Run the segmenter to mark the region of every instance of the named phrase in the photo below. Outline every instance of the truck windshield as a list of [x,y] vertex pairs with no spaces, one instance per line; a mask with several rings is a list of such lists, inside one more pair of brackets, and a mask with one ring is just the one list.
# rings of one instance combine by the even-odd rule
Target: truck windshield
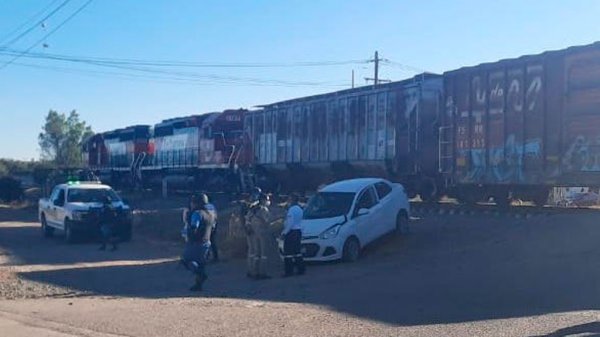
[[320,192],[309,199],[308,203],[304,212],[303,219],[315,219],[336,217],[344,215],[348,213],[352,204],[355,194],[351,192]]
[[67,202],[81,202],[85,203],[94,202],[103,202],[108,197],[113,201],[119,201],[120,199],[112,189],[88,189],[72,188],[68,190]]

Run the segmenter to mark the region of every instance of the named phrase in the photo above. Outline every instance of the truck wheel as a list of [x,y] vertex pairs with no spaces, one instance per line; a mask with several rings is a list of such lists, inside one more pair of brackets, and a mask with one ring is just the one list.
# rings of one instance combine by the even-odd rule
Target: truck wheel
[[342,256],[342,260],[345,262],[354,262],[359,259],[360,253],[360,244],[357,238],[352,236],[352,237],[348,238],[344,244]]
[[47,221],[45,215],[46,214],[42,214],[41,219],[41,225],[42,235],[45,237],[52,237],[54,233],[54,228],[50,227],[47,225]]
[[66,219],[64,220],[65,232],[65,241],[68,243],[75,243],[76,241],[76,235],[74,231],[70,222],[70,220]]

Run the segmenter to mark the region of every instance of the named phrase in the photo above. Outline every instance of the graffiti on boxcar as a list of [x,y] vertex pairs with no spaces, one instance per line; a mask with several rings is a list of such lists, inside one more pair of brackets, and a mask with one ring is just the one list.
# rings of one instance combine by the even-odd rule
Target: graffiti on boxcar
[[[501,183],[522,183],[527,181],[524,163],[525,158],[540,158],[542,150],[541,140],[525,133],[525,114],[535,114],[542,99],[541,95],[543,82],[541,65],[528,66],[526,77],[521,69],[514,69],[508,72],[498,71],[489,75],[488,85],[479,74],[471,78],[470,111],[467,112],[468,119],[459,119],[456,129],[456,145],[458,152],[457,167],[461,158],[469,158],[468,169],[465,173],[463,181],[468,182],[480,182],[485,181]],[[453,114],[456,109],[453,96],[448,96],[446,102],[446,112],[448,116],[459,117]],[[498,127],[502,130],[493,129]],[[507,114],[505,118],[501,116]]]
[[578,171],[587,172],[600,171],[600,135],[595,137],[587,137],[579,134],[574,140],[565,153],[563,160],[563,164],[566,171]]
[[527,88],[525,95],[525,100],[523,99],[522,95],[521,86],[522,86],[521,79],[517,78],[513,78],[510,83],[508,91],[508,99],[509,105],[515,112],[519,112],[523,111],[524,100],[527,104],[527,111],[534,111],[540,98],[540,94],[542,87],[542,80],[541,75],[537,75],[532,77]]
[[517,142],[514,133],[508,136],[503,147],[490,149],[490,160],[491,172],[490,179],[495,182],[503,183],[510,182],[526,182],[526,178],[524,168],[524,157],[539,157],[541,154],[541,139],[536,139],[530,140],[525,143]]

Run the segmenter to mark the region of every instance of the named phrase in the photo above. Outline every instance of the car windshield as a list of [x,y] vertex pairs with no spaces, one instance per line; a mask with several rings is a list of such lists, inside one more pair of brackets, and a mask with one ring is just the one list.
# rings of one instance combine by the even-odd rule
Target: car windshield
[[349,192],[320,192],[309,199],[308,203],[304,212],[303,219],[314,219],[335,217],[347,214],[349,211],[355,196],[355,193]]
[[76,188],[74,189],[69,189],[67,198],[68,202],[82,202],[86,203],[91,202],[103,202],[107,196],[113,201],[121,200],[112,189],[90,189]]

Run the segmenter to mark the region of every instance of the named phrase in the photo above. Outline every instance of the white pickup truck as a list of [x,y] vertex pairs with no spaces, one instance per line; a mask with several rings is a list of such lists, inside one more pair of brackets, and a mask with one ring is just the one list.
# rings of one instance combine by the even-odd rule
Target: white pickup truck
[[94,182],[72,182],[64,184],[59,184],[53,190],[49,198],[39,199],[39,218],[43,235],[50,238],[56,229],[64,231],[66,241],[70,243],[74,242],[82,235],[87,234],[95,235],[99,233],[100,221],[105,199],[109,198],[115,211],[116,216],[114,220],[117,226],[117,231],[122,240],[130,240],[132,231],[132,210],[115,192],[110,186]]

